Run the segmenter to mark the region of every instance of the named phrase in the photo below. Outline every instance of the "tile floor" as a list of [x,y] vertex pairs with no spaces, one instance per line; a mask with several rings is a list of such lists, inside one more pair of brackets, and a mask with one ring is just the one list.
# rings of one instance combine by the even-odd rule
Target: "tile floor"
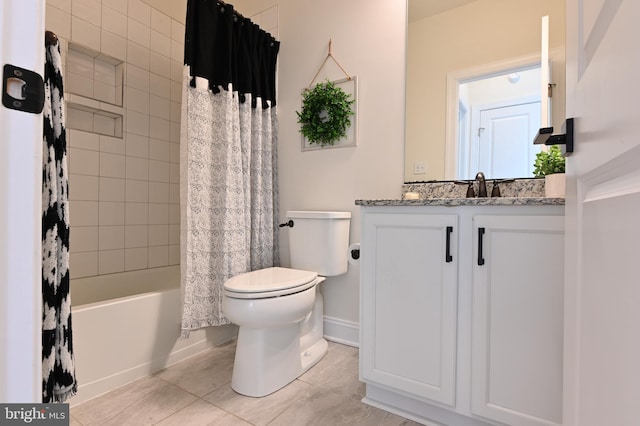
[[235,341],[205,352],[145,378],[136,381],[71,409],[71,426],[106,425],[145,425],[178,426],[275,425],[295,426],[302,425],[416,425],[417,423],[361,403],[361,399],[364,395],[364,385],[358,381],[358,349],[330,342],[328,354],[315,366],[296,380],[282,389],[264,398],[252,398],[238,395],[230,387]]

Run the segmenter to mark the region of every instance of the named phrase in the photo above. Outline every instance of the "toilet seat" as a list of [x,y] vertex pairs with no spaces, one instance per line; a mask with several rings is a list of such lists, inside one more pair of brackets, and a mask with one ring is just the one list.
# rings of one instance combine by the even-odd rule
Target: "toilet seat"
[[226,281],[224,285],[224,293],[227,297],[243,299],[258,299],[275,297],[288,295],[300,292],[312,287],[318,283],[318,276],[317,272],[277,267],[271,267],[238,275]]

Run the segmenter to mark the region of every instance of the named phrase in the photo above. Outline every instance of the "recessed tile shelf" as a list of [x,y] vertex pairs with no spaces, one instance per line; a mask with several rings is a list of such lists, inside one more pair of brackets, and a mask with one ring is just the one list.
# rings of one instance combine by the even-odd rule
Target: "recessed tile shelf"
[[121,138],[123,133],[123,94],[124,62],[102,54],[94,50],[69,42],[66,64],[67,64],[66,77],[67,127],[90,132]]

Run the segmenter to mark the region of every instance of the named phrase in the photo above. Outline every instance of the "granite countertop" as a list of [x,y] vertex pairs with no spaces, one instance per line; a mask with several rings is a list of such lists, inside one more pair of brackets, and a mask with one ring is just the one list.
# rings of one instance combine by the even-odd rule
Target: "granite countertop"
[[508,206],[515,205],[565,205],[565,198],[529,197],[501,197],[489,198],[431,198],[404,200],[400,199],[364,200],[356,200],[355,204],[361,206],[448,206],[452,207],[457,206],[497,206],[504,205]]

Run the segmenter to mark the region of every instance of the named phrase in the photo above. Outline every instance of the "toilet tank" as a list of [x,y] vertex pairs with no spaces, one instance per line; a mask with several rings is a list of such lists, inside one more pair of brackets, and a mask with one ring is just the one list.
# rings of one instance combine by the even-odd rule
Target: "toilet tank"
[[289,241],[290,263],[292,268],[313,271],[323,276],[333,276],[347,273],[348,263],[349,231],[351,212],[305,211],[287,211],[287,218],[293,221],[293,227],[289,228]]

